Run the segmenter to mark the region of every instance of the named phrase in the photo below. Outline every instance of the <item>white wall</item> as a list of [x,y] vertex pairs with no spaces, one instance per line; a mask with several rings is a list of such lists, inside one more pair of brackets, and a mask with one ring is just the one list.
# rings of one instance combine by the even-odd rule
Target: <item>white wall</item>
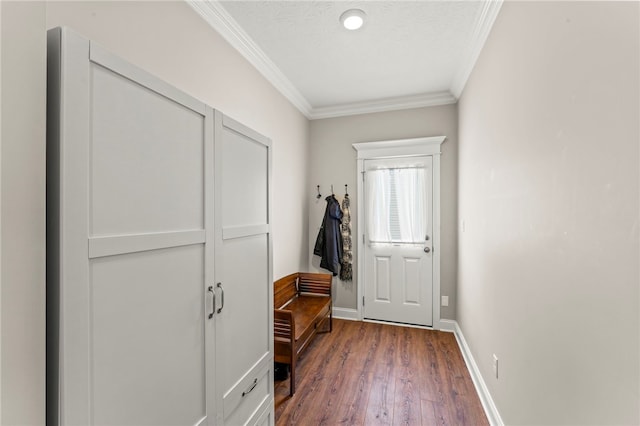
[[[442,106],[315,120],[310,123],[310,149],[309,184],[304,196],[309,204],[309,270],[327,271],[319,268],[320,258],[313,255],[313,249],[326,206],[324,198],[331,193],[330,188],[332,183],[338,200],[343,201],[344,185],[348,185],[351,202],[352,235],[357,235],[358,229],[357,219],[356,162],[356,153],[352,146],[353,143],[432,136],[447,136],[446,140],[442,146],[441,169],[441,247],[442,251],[441,274],[441,295],[449,295],[450,307],[441,307],[441,318],[455,319],[457,256],[457,232],[456,228],[457,208],[457,105]],[[341,308],[357,309],[357,286],[355,282],[345,283],[336,278],[334,306]],[[354,243],[354,275],[357,280],[357,248]],[[316,200],[316,187],[321,184],[322,199]]]
[[[459,219],[466,221],[466,231],[459,234],[458,320],[505,424],[639,424],[639,280],[639,194],[640,40],[638,3],[578,2],[505,2],[459,103]],[[492,377],[491,354],[499,356],[499,380]]]
[[[2,45],[1,41],[2,37],[2,6],[0,3],[0,154],[2,151],[2,107],[1,103],[2,95]],[[1,242],[2,234],[2,205],[1,188],[0,190],[0,310],[2,306],[2,246]],[[2,393],[3,384],[2,365],[2,338],[0,334],[0,424],[2,424],[2,400],[3,402]],[[2,174],[1,155],[0,158],[0,189],[2,182]],[[2,316],[0,311],[0,333],[2,330]]]
[[2,375],[0,384],[2,415],[0,423],[4,425],[33,425],[44,424],[45,342],[45,112],[46,45],[43,32],[45,17],[43,5],[36,3],[15,3],[3,1],[0,5],[2,11],[1,54],[2,58],[1,101],[2,131],[0,188],[1,266],[1,349]]
[[45,210],[45,173],[46,29],[64,24],[98,42],[114,53],[141,67],[271,138],[273,142],[274,233],[274,274],[278,276],[305,268],[308,260],[308,218],[307,201],[308,120],[281,95],[183,1],[103,2],[9,2],[2,0],[0,6],[2,13],[1,53],[2,57],[2,119],[0,176],[1,234],[1,361],[0,404],[2,425],[44,425],[45,335]]

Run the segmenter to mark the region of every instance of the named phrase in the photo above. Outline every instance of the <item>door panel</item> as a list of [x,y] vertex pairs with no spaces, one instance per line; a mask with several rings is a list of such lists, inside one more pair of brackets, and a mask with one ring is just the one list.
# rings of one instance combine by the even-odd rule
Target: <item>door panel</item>
[[432,158],[429,156],[365,160],[365,183],[364,206],[365,210],[364,291],[364,318],[420,325],[432,325],[433,280],[432,276],[433,262],[431,247],[433,222],[432,213]]
[[268,146],[254,140],[229,129],[225,129],[223,139],[224,158],[222,176],[223,181],[222,194],[223,203],[222,208],[222,219],[224,228],[261,224],[267,224],[268,192],[267,169],[268,165]]
[[175,424],[194,425],[205,416],[204,309],[202,302],[202,276],[204,253],[202,244],[183,247],[99,258],[91,261],[91,330],[93,416],[95,425],[144,425]]
[[421,258],[413,258],[403,257],[402,260],[403,292],[403,300],[404,304],[420,304],[420,266]]
[[171,99],[120,75],[98,64],[92,63],[91,70],[91,178],[91,232],[94,236],[179,230],[202,229],[204,225],[204,116]]
[[234,325],[223,328],[223,342],[221,347],[225,357],[220,361],[224,367],[221,378],[224,389],[228,390],[262,357],[269,351],[269,340],[268,323],[263,319],[268,318],[269,301],[268,286],[265,273],[268,269],[267,235],[263,234],[240,238],[225,240],[223,246],[225,271],[224,290],[225,305],[217,319],[222,323]]
[[390,257],[380,256],[375,256],[375,269],[374,276],[376,293],[375,291],[375,302],[389,302],[390,300],[391,289],[390,270]]

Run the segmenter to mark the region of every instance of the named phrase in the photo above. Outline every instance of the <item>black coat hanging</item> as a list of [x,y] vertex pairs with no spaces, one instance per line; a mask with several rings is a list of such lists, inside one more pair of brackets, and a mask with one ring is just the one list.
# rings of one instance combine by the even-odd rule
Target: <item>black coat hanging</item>
[[343,254],[343,243],[341,229],[341,223],[343,214],[338,201],[333,194],[330,196],[326,197],[327,204],[323,221],[314,246],[314,254],[321,257],[320,267],[331,271],[335,277],[340,271]]

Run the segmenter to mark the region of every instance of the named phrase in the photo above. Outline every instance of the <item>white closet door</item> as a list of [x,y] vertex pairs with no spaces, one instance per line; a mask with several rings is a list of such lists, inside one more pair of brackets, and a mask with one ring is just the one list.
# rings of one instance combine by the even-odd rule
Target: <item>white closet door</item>
[[272,327],[273,305],[270,218],[270,179],[271,145],[268,139],[229,118],[218,114],[215,119],[222,134],[216,136],[216,253],[215,258],[216,282],[220,283],[217,296],[219,313],[216,319],[216,358],[220,367],[217,376],[222,398],[222,419],[225,424],[243,424],[254,417],[261,407],[273,403],[272,359]]
[[60,82],[57,106],[60,128],[49,135],[50,226],[58,226],[52,234],[59,248],[57,279],[50,275],[48,285],[58,284],[60,301],[59,320],[59,417],[61,424],[106,425],[201,425],[214,423],[215,397],[213,390],[214,318],[208,318],[213,308],[213,261],[213,110],[207,106],[66,29],[50,30],[50,86],[56,79]]

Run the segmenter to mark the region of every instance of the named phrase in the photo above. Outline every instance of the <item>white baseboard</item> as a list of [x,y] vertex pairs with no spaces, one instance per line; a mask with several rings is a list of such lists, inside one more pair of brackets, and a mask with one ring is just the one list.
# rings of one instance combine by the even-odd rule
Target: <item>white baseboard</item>
[[358,315],[358,311],[356,309],[333,307],[332,312],[333,318],[349,320],[359,321],[360,319]]
[[454,320],[444,319],[439,320],[439,325],[438,329],[441,331],[456,333],[457,322]]
[[505,426],[486,385],[484,380],[469,348],[457,321],[449,320],[441,320],[441,331],[450,331],[444,329],[443,324],[444,322],[448,328],[453,326],[456,339],[464,359],[485,412],[491,425],[500,426]]

